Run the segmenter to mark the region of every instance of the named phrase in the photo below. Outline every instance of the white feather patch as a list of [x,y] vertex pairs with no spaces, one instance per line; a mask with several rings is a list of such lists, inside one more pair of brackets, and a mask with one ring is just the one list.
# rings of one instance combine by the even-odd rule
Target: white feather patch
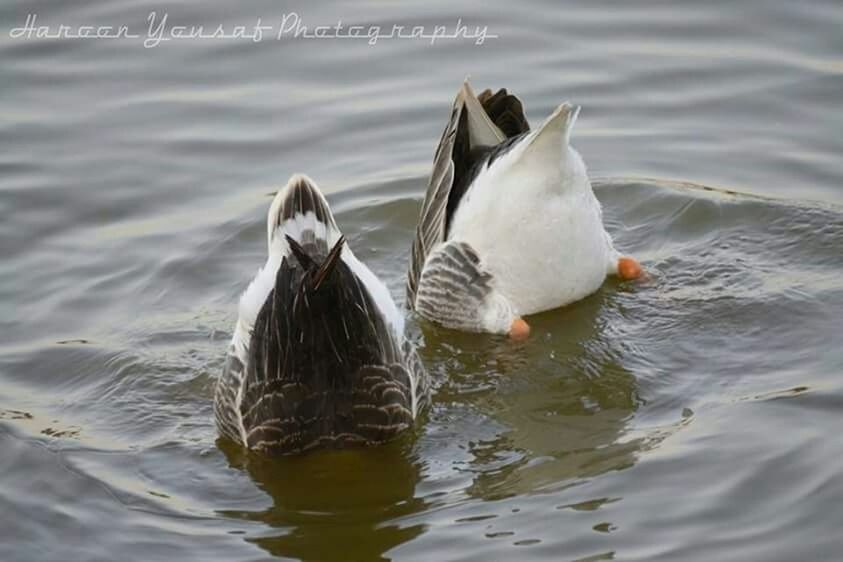
[[[240,298],[237,321],[233,341],[238,358],[246,365],[249,342],[258,315],[274,286],[278,270],[283,260],[292,256],[285,237],[287,235],[300,242],[304,231],[311,230],[317,239],[325,240],[329,248],[337,242],[341,234],[337,228],[317,220],[313,211],[304,214],[299,214],[281,223],[275,231],[269,245],[269,256],[265,265],[261,268]],[[279,211],[274,200],[270,213]],[[276,198],[277,202],[281,193]]]

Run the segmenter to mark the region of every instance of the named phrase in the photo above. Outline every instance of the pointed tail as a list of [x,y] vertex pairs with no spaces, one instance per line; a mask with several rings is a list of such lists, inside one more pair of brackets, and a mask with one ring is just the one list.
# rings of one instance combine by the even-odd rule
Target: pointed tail
[[306,273],[302,281],[308,291],[316,292],[334,270],[340,258],[343,246],[345,241],[345,237],[341,235],[321,264],[317,263],[315,259],[310,255],[306,251],[296,240],[289,235],[285,235],[287,242],[292,253],[300,265]]

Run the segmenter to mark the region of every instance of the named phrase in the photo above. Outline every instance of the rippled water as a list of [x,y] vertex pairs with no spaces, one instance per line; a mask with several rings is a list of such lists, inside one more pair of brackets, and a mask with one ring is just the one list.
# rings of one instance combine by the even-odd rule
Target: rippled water
[[[255,560],[275,557],[309,560],[833,560],[843,548],[843,444],[838,436],[843,410],[843,134],[843,11],[836,2],[713,2],[680,8],[665,2],[537,4],[528,9],[497,0],[480,10],[442,1],[402,6],[373,3],[306,5],[130,2],[16,2],[0,8],[0,560]],[[235,319],[237,297],[263,259],[263,224],[272,192],[294,172],[308,172],[326,191],[353,248],[401,296],[410,243],[432,155],[456,89],[467,73],[477,88],[506,86],[520,95],[534,124],[566,98],[584,105],[574,138],[594,177],[609,227],[620,248],[643,260],[651,279],[638,285],[613,282],[581,303],[532,318],[534,336],[525,344],[413,325],[437,388],[433,408],[417,433],[387,447],[269,460],[217,443],[211,410],[212,390]],[[436,42],[291,39],[174,41],[145,50],[140,40],[12,39],[8,32],[34,12],[45,25],[126,25],[143,34],[151,10],[168,12],[172,25],[253,25],[257,16],[271,23],[294,11],[309,25],[355,24],[484,25],[498,38]]]

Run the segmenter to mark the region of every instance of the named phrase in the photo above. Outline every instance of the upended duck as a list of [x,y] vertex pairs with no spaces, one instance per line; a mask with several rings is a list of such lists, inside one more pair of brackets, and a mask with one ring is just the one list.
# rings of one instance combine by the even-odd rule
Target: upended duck
[[413,345],[404,335],[404,320],[385,285],[352,252],[337,226],[327,202],[315,184],[304,175],[294,175],[273,200],[267,217],[268,258],[240,299],[238,318],[223,372],[216,385],[214,410],[219,433],[249,448],[271,454],[292,454],[322,447],[381,444],[412,426],[428,400],[428,378]]
[[433,170],[422,208],[413,246],[406,290],[407,306],[428,320],[452,329],[507,334],[516,339],[528,337],[530,329],[523,316],[563,306],[597,291],[609,273],[628,280],[640,277],[642,270],[636,259],[619,255],[603,225],[601,207],[594,194],[581,156],[570,144],[571,131],[580,108],[564,102],[535,130],[531,131],[518,98],[503,89],[494,94],[489,89],[476,96],[466,80],[456,97],[448,122],[435,154]]

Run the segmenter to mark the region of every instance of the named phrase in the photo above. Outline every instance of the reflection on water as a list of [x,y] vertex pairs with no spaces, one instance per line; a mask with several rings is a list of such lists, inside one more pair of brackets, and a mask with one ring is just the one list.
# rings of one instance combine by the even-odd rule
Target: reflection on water
[[470,442],[468,450],[473,457],[463,468],[475,476],[465,493],[487,500],[565,487],[569,481],[631,466],[641,441],[622,439],[638,403],[635,378],[622,364],[622,357],[605,328],[613,314],[610,293],[602,291],[566,309],[547,312],[530,319],[534,334],[530,342],[519,344],[500,338],[457,333],[427,325],[425,358],[431,365],[447,365],[436,398],[437,403],[460,402],[462,407],[470,407],[476,415],[484,416],[496,430],[493,435],[482,435]]
[[[609,291],[602,291],[577,306],[533,317],[534,342],[514,343],[505,338],[453,332],[425,324],[423,359],[432,367],[438,385],[434,407],[420,444],[415,436],[372,450],[322,451],[306,456],[274,459],[243,451],[223,441],[218,442],[232,467],[243,471],[272,498],[272,506],[254,511],[246,510],[222,511],[221,515],[263,523],[277,529],[246,538],[273,554],[309,560],[346,560],[349,552],[337,546],[353,542],[359,559],[387,559],[389,551],[421,535],[427,526],[412,516],[470,499],[486,502],[562,489],[590,477],[632,466],[646,439],[623,439],[638,404],[635,377],[621,365],[622,359],[605,330],[614,309]],[[423,478],[437,478],[437,468],[429,466],[423,450],[433,450],[446,473],[456,474],[460,486],[450,490],[428,490]],[[460,523],[484,520],[487,516],[458,518]],[[454,439],[448,439],[448,428],[458,422]],[[447,450],[455,445],[459,452],[451,456]]]
[[[204,537],[201,559],[247,558],[259,553],[305,560],[471,558],[501,558],[501,548],[519,549],[503,557],[557,559],[561,548],[575,559],[624,553],[650,560],[628,536],[657,536],[667,559],[675,559],[687,541],[670,534],[671,525],[716,529],[721,517],[708,516],[706,505],[724,506],[747,482],[810,456],[825,461],[827,453],[800,440],[782,444],[762,426],[744,425],[737,405],[788,405],[779,415],[754,413],[785,432],[788,413],[810,406],[811,416],[834,416],[839,399],[833,381],[843,357],[832,344],[839,330],[843,233],[843,213],[829,206],[780,202],[655,181],[609,180],[596,185],[608,226],[622,249],[642,259],[651,275],[644,283],[607,282],[599,292],[571,306],[532,317],[533,337],[519,344],[500,337],[452,332],[424,323],[409,323],[435,383],[434,405],[416,434],[377,449],[320,452],[299,457],[270,459],[216,442],[210,397],[232,321],[230,302],[243,287],[231,285],[229,298],[207,301],[195,311],[157,312],[128,321],[117,334],[89,332],[46,344],[19,344],[0,357],[0,422],[17,428],[3,438],[24,464],[6,466],[7,490],[0,497],[19,511],[28,503],[14,489],[31,489],[32,458],[62,487],[75,488],[80,480],[99,492],[86,495],[63,494],[56,508],[29,509],[30,518],[8,524],[20,533],[45,528],[66,509],[85,514],[111,537],[100,546],[110,552],[152,532],[167,553],[196,532]],[[331,198],[353,247],[399,295],[423,179],[417,178],[346,191]],[[241,217],[219,227],[210,222],[194,234],[196,240],[225,239],[225,243],[195,246],[189,261],[229,263],[233,275],[253,267],[263,249],[262,213],[267,199],[262,191]],[[731,423],[746,429],[729,455],[710,452],[713,435],[729,444]],[[765,507],[764,516],[786,525],[774,516],[805,500],[797,494]],[[806,486],[831,487],[836,471],[809,470]],[[34,451],[19,432],[50,440],[52,449]],[[654,527],[639,516],[642,510],[671,517]],[[784,448],[771,458],[762,456],[771,447]]]
[[[268,560],[506,560],[779,561],[840,559],[843,521],[843,442],[837,436],[843,404],[843,210],[803,199],[843,203],[841,29],[843,13],[837,0],[614,4],[540,1],[517,11],[505,0],[489,0],[480,8],[445,0],[421,4],[232,2],[0,2],[0,467],[0,560]],[[268,196],[294,172],[307,172],[324,188],[351,245],[401,299],[410,245],[433,154],[456,88],[468,73],[478,88],[506,87],[520,96],[533,124],[566,99],[584,106],[573,137],[593,176],[608,176],[595,187],[618,248],[641,259],[651,276],[646,283],[607,282],[597,294],[575,305],[531,318],[534,337],[524,344],[412,325],[437,389],[434,404],[418,434],[378,450],[330,452],[274,461],[217,446],[211,408],[213,386],[234,324],[237,298],[264,259]],[[175,41],[147,50],[130,41],[11,40],[7,30],[33,11],[48,25],[128,25],[141,31],[151,10],[168,11],[173,25],[230,26],[297,12],[309,25],[352,24],[486,25],[497,37],[478,47],[471,42],[353,41]],[[728,186],[785,201],[724,193],[686,182]]]
[[403,526],[392,521],[405,515],[425,511],[427,503],[414,495],[416,485],[420,477],[418,461],[408,454],[406,443],[399,442],[369,450],[321,451],[304,456],[272,459],[251,453],[247,453],[220,440],[220,445],[232,467],[246,471],[256,484],[272,498],[273,506],[261,511],[224,511],[221,515],[263,523],[281,531],[270,531],[249,539],[273,554],[305,560],[347,560],[350,552],[342,545],[353,545],[354,558],[364,560],[382,560],[385,552],[419,535],[425,529],[423,524]]

